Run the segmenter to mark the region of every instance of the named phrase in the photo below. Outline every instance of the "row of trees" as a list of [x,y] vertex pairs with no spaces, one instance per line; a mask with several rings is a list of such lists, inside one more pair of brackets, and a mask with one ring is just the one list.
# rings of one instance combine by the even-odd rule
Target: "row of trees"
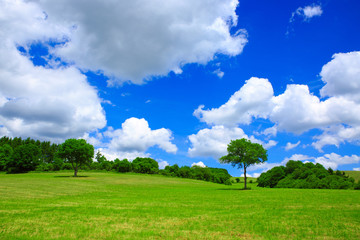
[[94,147],[83,139],[68,139],[62,144],[58,145],[47,142],[36,141],[30,138],[23,140],[19,138],[12,139],[7,137],[0,138],[0,171],[5,171],[8,173],[23,173],[31,171],[53,171],[69,169],[73,169],[75,178],[77,176],[79,169],[88,170],[101,170],[121,172],[130,172],[150,174],[161,174],[161,175],[195,179],[209,181],[217,183],[231,184],[230,179],[231,177],[225,169],[212,168],[190,167],[186,166],[180,167],[176,164],[172,166],[167,166],[160,171],[158,162],[150,158],[136,158],[131,162],[126,159],[122,160],[116,159],[113,161],[109,161],[98,151],[95,157],[95,161],[93,161],[94,151]]
[[353,178],[346,176],[344,172],[336,171],[335,173],[331,168],[325,169],[320,163],[314,164],[310,162],[306,163],[299,161],[293,161],[291,160],[287,162],[286,166],[281,166],[275,167],[260,175],[258,179],[258,186],[262,187],[279,188],[293,188],[324,189],[349,189],[353,188],[357,189],[360,187],[355,182]]

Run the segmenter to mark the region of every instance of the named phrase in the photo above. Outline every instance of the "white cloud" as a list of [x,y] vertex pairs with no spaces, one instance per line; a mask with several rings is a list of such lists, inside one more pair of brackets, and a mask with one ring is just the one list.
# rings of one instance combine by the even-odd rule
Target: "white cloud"
[[303,14],[307,20],[308,19],[309,19],[316,16],[321,16],[323,12],[321,8],[321,6],[317,5],[319,6],[314,5],[312,6],[306,6],[306,7],[302,9]]
[[[344,142],[349,142],[358,143],[360,139],[360,98],[358,93],[360,90],[360,52],[353,52],[344,54],[335,54],[332,61],[323,66],[321,73],[322,79],[326,85],[320,90],[322,97],[328,97],[323,100],[311,93],[307,85],[289,84],[284,93],[274,97],[272,85],[267,79],[253,78],[249,79],[238,91],[234,93],[226,103],[217,108],[205,110],[203,105],[199,106],[193,113],[200,121],[205,122],[210,126],[223,125],[227,127],[236,127],[241,124],[250,124],[254,119],[261,118],[267,119],[276,124],[272,127],[265,130],[259,133],[270,136],[275,136],[279,130],[297,134],[301,134],[312,129],[319,129],[323,131],[323,134],[314,138],[318,140],[312,145],[320,151],[326,145],[330,144],[338,146]],[[293,146],[289,144],[288,148]]]
[[266,143],[262,141],[257,139],[253,136],[247,136],[242,129],[237,127],[229,128],[222,126],[213,126],[212,128],[208,128],[200,130],[197,134],[193,134],[188,137],[190,141],[191,145],[188,151],[190,157],[195,157],[199,156],[204,157],[212,157],[216,159],[227,154],[227,146],[230,142],[232,140],[244,138],[248,139],[252,142],[262,144],[265,148],[269,148],[276,145],[278,143],[272,140]]
[[247,136],[241,128],[226,128],[223,126],[215,126],[210,129],[204,129],[200,130],[197,134],[193,134],[188,137],[191,143],[192,147],[188,149],[188,152],[191,157],[202,156],[209,156],[217,159],[227,153],[227,144],[229,144],[231,140],[244,138],[248,138]]
[[114,130],[115,129],[109,128],[104,134],[104,136],[110,138],[111,140],[108,146],[109,149],[113,151],[124,152],[145,152],[149,148],[155,146],[160,148],[169,153],[176,153],[177,147],[170,141],[173,139],[172,132],[168,129],[163,128],[154,130],[150,129],[148,122],[144,119],[133,118],[129,118],[122,124],[122,128]]
[[290,160],[298,161],[302,161],[311,160],[315,158],[313,157],[311,157],[307,155],[299,154],[294,154],[290,157],[285,158],[282,162],[282,165],[284,165]]
[[[143,83],[152,76],[161,76],[166,75],[171,71],[181,73],[181,68],[188,63],[196,63],[205,64],[212,60],[215,54],[223,54],[233,56],[240,54],[247,41],[246,32],[242,30],[231,36],[230,28],[237,25],[237,16],[235,11],[238,4],[238,0],[200,0],[196,1],[186,0],[179,1],[173,0],[164,1],[160,0],[149,1],[143,0],[121,1],[79,0],[75,2],[71,0],[54,1],[48,0],[29,0],[26,5],[47,12],[47,22],[56,26],[61,26],[68,40],[66,46],[55,48],[52,52],[67,61],[74,63],[81,68],[93,70],[100,70],[110,77],[109,85],[116,85],[128,81],[139,84]],[[17,0],[16,2],[23,4],[23,1]]]
[[353,168],[353,171],[360,171],[360,168]]
[[338,166],[341,165],[351,164],[358,163],[360,162],[360,156],[355,155],[347,156],[341,156],[335,153],[330,153],[332,154],[325,154],[324,156],[316,158],[315,161],[316,163],[320,163],[321,164],[326,168],[338,169]]
[[158,162],[159,166],[159,169],[163,169],[167,166],[169,166],[169,163],[166,161],[160,161]]
[[300,141],[296,142],[298,143],[292,143],[288,142],[285,147],[286,152],[287,151],[295,148],[300,144]]
[[312,18],[316,16],[321,16],[323,12],[321,7],[322,6],[313,4],[314,5],[311,5],[303,7],[299,7],[296,11],[292,13],[292,16],[289,21],[292,22],[295,20],[295,16],[300,16],[304,21],[308,21]]
[[313,4],[311,5],[297,8],[296,11],[292,12],[292,14],[289,20],[289,25],[286,34],[287,35],[294,31],[293,26],[293,24],[297,18],[299,18],[303,20],[304,22],[308,22],[314,17],[318,17],[322,15],[323,11],[320,5]]
[[267,79],[257,78],[253,77],[245,82],[244,86],[238,91],[233,94],[227,102],[218,108],[214,108],[210,110],[203,110],[204,106],[202,105],[197,108],[193,113],[200,121],[205,122],[210,125],[222,125],[232,127],[238,124],[250,124],[254,118],[262,117],[265,118],[267,117],[272,108],[272,104],[271,100],[274,93],[271,83]]
[[138,157],[146,158],[147,157],[151,157],[149,153],[140,152],[136,151],[132,152],[120,151],[107,148],[98,148],[102,154],[106,157],[106,159],[110,161],[114,161],[117,158],[121,160],[124,159],[131,161]]
[[360,101],[360,61],[360,52],[358,51],[356,52],[342,53],[334,54],[332,60],[328,63],[324,65],[321,71],[320,75],[323,81],[326,85],[319,91],[323,97],[330,96],[341,96],[359,103]]
[[218,69],[217,69],[214,71],[212,72],[215,74],[221,79],[224,75],[224,71],[223,73],[220,68]]
[[58,25],[48,23],[46,15],[37,4],[18,0],[14,1],[2,0],[0,4],[0,24],[1,28],[0,43],[0,117],[1,134],[11,136],[23,136],[59,142],[71,137],[77,138],[88,132],[93,131],[106,125],[105,115],[101,105],[102,100],[98,96],[96,90],[89,85],[85,76],[75,67],[58,67],[54,68],[38,66],[34,66],[26,54],[22,54],[17,50],[18,45],[28,48],[33,42],[51,39],[61,39],[67,30]]
[[[247,175],[246,173],[247,177],[253,178],[257,178],[262,174],[260,173],[255,173],[251,174],[247,173]],[[244,177],[244,173],[243,175],[242,173],[240,177]]]
[[199,161],[200,162],[194,163],[192,164],[191,167],[196,166],[203,168],[207,167],[206,166],[203,162]]

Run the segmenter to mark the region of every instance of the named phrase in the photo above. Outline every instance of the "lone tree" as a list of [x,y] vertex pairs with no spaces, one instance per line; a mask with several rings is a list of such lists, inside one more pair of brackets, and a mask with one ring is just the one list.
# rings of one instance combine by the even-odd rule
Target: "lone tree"
[[77,177],[77,173],[79,168],[83,165],[88,165],[92,163],[92,159],[94,155],[94,147],[90,144],[87,143],[86,140],[82,139],[67,139],[64,143],[60,145],[58,153],[58,156],[71,164],[74,170],[74,177]]
[[251,165],[261,163],[267,161],[267,151],[259,144],[253,143],[249,140],[243,138],[241,139],[233,140],[228,144],[227,151],[229,153],[218,160],[222,163],[231,163],[232,167],[238,166],[238,168],[244,168],[244,176],[245,184],[244,188],[247,189],[247,184],[246,169]]

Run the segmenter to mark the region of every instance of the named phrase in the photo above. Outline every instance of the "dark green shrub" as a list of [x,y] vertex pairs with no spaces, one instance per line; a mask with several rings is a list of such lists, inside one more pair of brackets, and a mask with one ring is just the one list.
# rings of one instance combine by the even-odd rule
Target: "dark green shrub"
[[231,181],[230,180],[229,178],[228,180],[226,180],[224,184],[227,185],[232,185]]
[[153,174],[158,173],[159,169],[158,162],[151,158],[139,158],[139,157],[133,160],[131,165],[134,172],[138,173],[142,173]]
[[124,173],[126,172],[130,172],[131,170],[131,163],[126,159],[124,159],[120,161],[119,159],[115,159],[114,161],[113,168],[115,171]]

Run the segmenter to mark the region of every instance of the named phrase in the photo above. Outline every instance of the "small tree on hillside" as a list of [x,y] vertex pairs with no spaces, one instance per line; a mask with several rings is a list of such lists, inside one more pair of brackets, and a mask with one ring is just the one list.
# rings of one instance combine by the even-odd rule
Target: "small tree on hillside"
[[244,180],[245,184],[244,188],[247,189],[247,183],[246,170],[249,166],[267,161],[267,151],[259,144],[253,143],[249,140],[243,138],[241,139],[233,140],[228,144],[227,151],[229,153],[218,160],[222,163],[230,163],[233,167],[238,166],[238,168],[244,168]]
[[92,163],[92,159],[94,155],[94,147],[90,144],[87,143],[86,140],[82,139],[67,139],[64,143],[60,145],[58,153],[58,156],[71,164],[74,170],[74,177],[77,177],[77,173],[79,168],[83,165],[88,165]]

